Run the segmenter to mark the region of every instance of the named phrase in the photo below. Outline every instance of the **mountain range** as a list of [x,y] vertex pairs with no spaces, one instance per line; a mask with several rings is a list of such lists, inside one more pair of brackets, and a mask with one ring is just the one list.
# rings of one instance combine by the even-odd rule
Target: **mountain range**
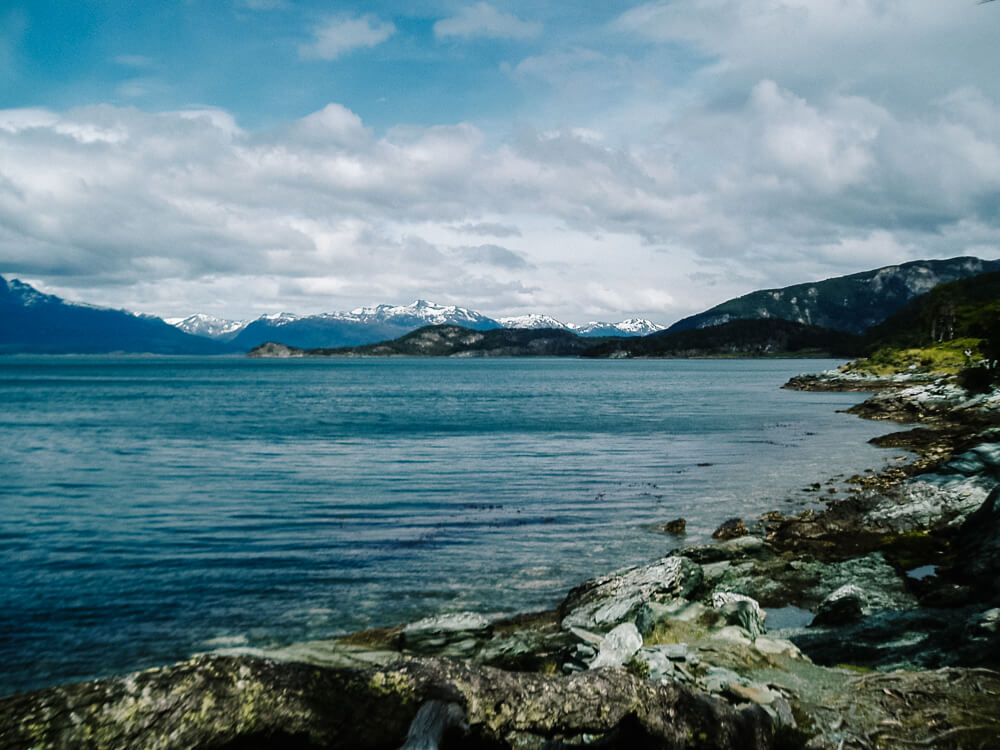
[[[881,322],[908,303],[939,285],[1000,269],[1000,261],[961,257],[948,260],[917,261],[805,284],[754,292],[725,302],[664,328],[647,320],[633,319],[616,323],[593,322],[578,327],[541,314],[494,319],[472,310],[419,300],[410,305],[362,307],[349,312],[304,316],[287,313],[269,314],[248,322],[219,320],[201,314],[166,322],[158,318],[70,302],[42,293],[21,281],[0,279],[0,352],[70,353],[140,352],[174,354],[212,354],[248,351],[268,340],[303,349],[355,347],[393,340],[428,325],[455,325],[467,330],[486,331],[501,329],[552,330],[589,338],[621,337],[623,345],[613,350],[627,356],[658,356],[655,351],[705,353],[705,346],[734,345],[733,353],[769,352],[792,343],[803,351],[818,349],[833,352],[854,346],[829,332],[859,334]],[[743,320],[784,320],[805,328],[782,326],[729,326],[708,336],[716,343],[709,345],[689,336],[677,339],[674,334],[709,329]]]
[[347,311],[305,316],[291,314],[265,315],[251,321],[236,321],[213,318],[202,314],[167,321],[185,332],[228,342],[240,350],[248,350],[268,341],[278,341],[289,346],[305,349],[360,346],[398,338],[418,328],[429,325],[455,325],[472,330],[511,329],[557,329],[588,337],[619,336],[640,336],[662,330],[663,326],[641,319],[631,319],[617,323],[593,321],[582,325],[566,324],[548,315],[534,314],[515,317],[491,318],[467,308],[418,300],[409,305],[395,306],[386,304]]

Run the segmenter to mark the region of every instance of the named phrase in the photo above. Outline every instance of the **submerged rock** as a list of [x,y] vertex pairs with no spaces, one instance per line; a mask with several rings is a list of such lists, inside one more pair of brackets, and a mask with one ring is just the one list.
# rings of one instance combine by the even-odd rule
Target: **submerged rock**
[[726,540],[744,536],[749,533],[747,528],[743,520],[739,518],[732,518],[723,522],[712,534],[712,538]]
[[675,535],[682,535],[686,534],[686,519],[682,518],[678,518],[664,524],[660,527],[662,531]]

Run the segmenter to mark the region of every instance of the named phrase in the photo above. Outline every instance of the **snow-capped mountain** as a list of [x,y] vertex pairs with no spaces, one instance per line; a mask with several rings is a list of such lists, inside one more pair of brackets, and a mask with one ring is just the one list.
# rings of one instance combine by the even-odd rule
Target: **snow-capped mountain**
[[273,341],[302,348],[331,348],[369,344],[396,338],[426,325],[453,324],[478,330],[487,330],[501,327],[500,323],[473,310],[452,305],[443,305],[419,299],[408,305],[381,305],[357,308],[349,312],[333,312],[307,316],[295,316],[287,313],[271,316],[263,316],[247,324],[232,337],[234,344],[250,349],[264,342]]
[[630,319],[620,323],[592,322],[580,326],[564,323],[549,315],[535,313],[494,319],[468,308],[440,304],[421,299],[407,305],[382,304],[357,308],[348,312],[331,312],[307,316],[282,313],[263,315],[250,322],[225,320],[202,314],[167,320],[185,332],[223,341],[232,341],[235,345],[249,349],[267,341],[273,341],[302,348],[331,348],[369,344],[396,338],[425,325],[451,324],[478,330],[501,328],[539,329],[548,328],[570,331],[582,336],[639,336],[662,330],[662,326],[640,319]]
[[664,329],[665,327],[644,319],[633,318],[617,323],[593,321],[577,326],[570,325],[569,329],[581,336],[595,337],[600,336],[644,336]]
[[641,336],[656,332],[665,328],[646,319],[633,318],[616,323],[593,321],[581,325],[564,323],[551,316],[543,314],[528,314],[514,317],[501,317],[496,320],[505,328],[535,329],[550,328],[570,331],[584,337],[613,336]]
[[502,327],[512,329],[551,329],[572,330],[570,326],[548,315],[542,314],[526,314],[526,315],[507,317],[501,317],[496,319]]
[[208,338],[224,340],[235,336],[237,332],[247,325],[247,321],[223,319],[199,313],[185,318],[164,318],[165,322],[189,334],[203,336]]
[[383,304],[372,307],[361,307],[351,311],[350,316],[360,322],[394,323],[409,324],[414,321],[419,321],[421,325],[432,325],[451,324],[483,330],[500,327],[498,322],[475,311],[452,305],[442,305],[424,300],[418,300],[409,305],[399,306]]

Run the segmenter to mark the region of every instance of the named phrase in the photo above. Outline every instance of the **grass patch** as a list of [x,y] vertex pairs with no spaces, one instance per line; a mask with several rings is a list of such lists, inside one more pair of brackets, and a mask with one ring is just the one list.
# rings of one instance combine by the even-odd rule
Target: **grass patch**
[[935,374],[955,374],[981,359],[981,339],[973,338],[960,338],[926,347],[903,349],[884,347],[877,350],[868,357],[857,360],[845,366],[844,370],[873,375],[890,375],[899,373],[916,372]]

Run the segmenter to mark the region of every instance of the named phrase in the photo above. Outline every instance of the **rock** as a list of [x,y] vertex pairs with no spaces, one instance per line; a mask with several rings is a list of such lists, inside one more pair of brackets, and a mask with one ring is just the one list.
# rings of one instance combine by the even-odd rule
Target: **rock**
[[797,724],[791,706],[786,698],[779,693],[775,693],[775,699],[771,707],[775,713],[774,717],[778,725],[792,728],[796,728]]
[[1000,645],[1000,608],[994,608],[974,615],[968,620],[965,631],[968,638],[981,641],[992,641]]
[[253,358],[296,358],[305,356],[305,351],[297,347],[289,346],[275,342],[265,342],[250,350],[247,356]]
[[589,669],[599,669],[609,667],[620,667],[625,665],[636,653],[642,647],[643,641],[636,626],[632,623],[623,623],[610,631],[604,638],[596,659],[589,665]]
[[686,534],[686,519],[682,518],[678,518],[664,524],[660,527],[662,531],[675,535],[682,535]]
[[721,561],[738,562],[753,560],[767,560],[776,556],[773,547],[758,537],[746,535],[726,540],[720,543],[687,547],[677,550],[673,554],[677,556],[684,556],[700,564],[716,563]]
[[732,518],[723,522],[712,534],[712,538],[726,540],[747,535],[748,531],[743,520],[738,518]]
[[661,646],[640,649],[634,656],[635,661],[646,665],[648,669],[648,679],[654,682],[675,678],[676,672],[673,660],[663,651]]
[[806,658],[795,644],[788,640],[761,636],[756,638],[753,645],[756,650],[762,654],[770,656],[783,655],[795,659],[802,660]]
[[713,631],[708,635],[712,640],[723,641],[741,646],[749,647],[753,644],[746,630],[741,627],[733,625],[728,625]]
[[860,513],[858,521],[865,528],[896,534],[959,527],[966,517],[982,504],[989,492],[986,484],[993,485],[992,481],[980,475],[967,476],[956,472],[941,471],[931,474],[925,474],[881,492],[865,494],[859,501],[868,506]]
[[675,598],[686,597],[702,583],[703,575],[700,566],[683,557],[666,557],[648,565],[631,567],[606,576],[590,580],[571,590],[559,607],[558,612],[564,628],[579,627],[590,630],[606,631],[621,623],[634,620],[639,608],[648,601],[669,601]]
[[917,605],[916,599],[908,590],[903,576],[887,562],[884,555],[878,551],[863,557],[823,566],[820,571],[820,579],[811,593],[821,599],[826,599],[834,591],[848,584],[853,584],[863,589],[868,605],[872,610],[885,609],[910,609]]
[[956,550],[956,559],[953,569],[971,586],[979,590],[994,593],[1000,592],[1000,487],[996,487],[989,495],[980,507],[968,517],[961,527],[952,548]]
[[764,623],[766,615],[761,609],[757,601],[745,595],[719,591],[712,594],[712,605],[728,624],[740,627],[746,631],[753,640],[767,631]]
[[653,601],[644,603],[636,615],[635,623],[644,638],[650,635],[657,626],[673,621],[682,622],[692,622],[697,620],[707,611],[706,607],[696,602],[689,602],[683,599],[675,599],[666,604]]
[[868,610],[868,598],[865,593],[860,587],[853,584],[847,584],[834,591],[820,604],[817,613],[810,626],[837,626],[856,621],[862,618]]
[[[241,657],[202,656],[176,666],[23,694],[0,700],[0,722],[5,750],[49,747],[184,750],[189,748],[320,747],[381,748],[401,746],[421,710],[425,720],[439,716],[460,735],[455,745],[502,748],[537,747],[554,738],[601,734],[609,747],[690,748],[694,737],[705,750],[764,750],[772,745],[772,721],[760,706],[738,709],[672,681],[653,683],[620,670],[596,670],[568,676],[510,672],[443,659],[405,659],[391,666],[361,670],[338,669]],[[425,709],[429,701],[437,701],[437,708]]]
[[455,729],[465,733],[469,729],[462,707],[455,703],[432,700],[422,705],[413,720],[408,731],[405,743],[401,746],[400,750],[438,750],[446,734]]
[[743,684],[739,682],[731,682],[726,684],[724,691],[727,695],[734,698],[739,701],[743,701],[752,702],[761,705],[772,705],[777,697],[775,693],[763,685],[756,683]]
[[722,693],[730,683],[739,683],[745,679],[732,670],[724,667],[713,666],[709,666],[706,671],[704,676],[699,680],[699,686],[708,692],[713,693]]
[[490,636],[490,622],[480,614],[468,612],[431,617],[409,624],[402,629],[402,646],[406,651],[423,655],[445,655],[455,657],[472,656],[484,640]]

